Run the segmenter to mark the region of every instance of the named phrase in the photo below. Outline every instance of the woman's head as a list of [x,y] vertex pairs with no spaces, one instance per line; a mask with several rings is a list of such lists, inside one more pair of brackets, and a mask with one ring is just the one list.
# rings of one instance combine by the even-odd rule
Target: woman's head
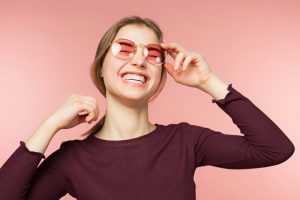
[[[137,109],[145,107],[149,99],[157,89],[161,80],[162,66],[159,61],[162,61],[162,58],[164,50],[161,46],[156,34],[152,29],[144,25],[129,24],[122,27],[118,32],[114,39],[114,43],[109,47],[103,62],[102,67],[103,79],[106,91],[106,98],[108,102],[112,97],[116,98],[124,104],[133,107]],[[145,83],[128,81],[125,79],[135,78],[139,78],[134,76],[129,75],[133,73],[139,73],[145,77]],[[129,73],[127,77],[122,75]],[[146,49],[144,45],[148,45]]]
[[[143,19],[138,16],[131,16],[122,19],[109,28],[101,39],[98,46],[94,61],[92,64],[90,74],[93,82],[102,94],[106,97],[106,88],[103,77],[101,75],[103,68],[103,64],[108,52],[111,43],[116,37],[121,29],[123,30],[129,25],[134,25],[141,28],[146,28],[152,30],[154,35],[157,37],[156,39],[158,43],[163,42],[163,35],[159,27],[153,20],[145,18]],[[160,92],[164,86],[167,76],[167,72],[165,68],[161,65],[161,77],[160,84],[156,92],[149,100],[149,102],[153,100]]]
[[[156,98],[163,88],[165,84],[167,76],[167,72],[163,65],[158,66],[148,63],[142,56],[143,48],[137,48],[135,56],[131,59],[127,61],[116,59],[111,52],[111,43],[116,39],[123,38],[131,40],[137,44],[145,44],[154,43],[158,44],[163,42],[163,34],[159,27],[153,20],[146,18],[142,18],[138,16],[129,16],[131,17],[126,17],[120,20],[108,29],[100,41],[96,53],[95,58],[91,66],[90,73],[93,82],[105,98],[108,92],[118,92],[118,94],[125,98],[130,96],[130,98],[143,98],[143,100],[150,102]],[[144,90],[136,90],[131,92],[125,89],[126,85],[122,84],[120,76],[124,71],[137,71],[146,73],[150,77],[148,84]],[[101,120],[96,123],[92,128],[82,135],[93,134],[100,130],[105,120],[105,114]],[[116,81],[119,81],[116,85]]]

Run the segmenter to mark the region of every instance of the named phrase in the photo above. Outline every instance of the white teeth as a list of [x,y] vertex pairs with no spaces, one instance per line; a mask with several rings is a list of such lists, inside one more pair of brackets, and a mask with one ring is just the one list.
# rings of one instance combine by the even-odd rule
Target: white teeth
[[142,81],[140,82],[145,83],[145,77],[140,75],[132,74],[127,74],[122,77],[122,78],[127,80],[132,79],[139,81]]
[[126,79],[126,81],[140,84],[145,84],[141,82],[142,81],[131,79]]

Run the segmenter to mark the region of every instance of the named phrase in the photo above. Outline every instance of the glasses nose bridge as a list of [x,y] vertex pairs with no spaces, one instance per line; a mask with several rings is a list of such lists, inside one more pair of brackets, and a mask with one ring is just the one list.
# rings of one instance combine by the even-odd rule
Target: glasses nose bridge
[[143,44],[135,44],[136,48],[135,47],[135,52],[133,57],[135,57],[136,56],[138,51],[138,47],[142,47],[141,50],[142,57],[145,58],[142,60],[145,60],[147,56],[144,55],[144,51],[146,47],[147,50],[147,45]]

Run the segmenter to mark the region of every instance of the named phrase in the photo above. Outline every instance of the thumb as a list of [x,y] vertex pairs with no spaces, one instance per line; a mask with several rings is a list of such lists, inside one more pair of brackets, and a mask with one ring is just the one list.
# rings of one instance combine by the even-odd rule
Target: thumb
[[169,73],[172,77],[174,73],[174,66],[173,65],[169,63],[165,63],[164,65],[167,70],[168,74]]

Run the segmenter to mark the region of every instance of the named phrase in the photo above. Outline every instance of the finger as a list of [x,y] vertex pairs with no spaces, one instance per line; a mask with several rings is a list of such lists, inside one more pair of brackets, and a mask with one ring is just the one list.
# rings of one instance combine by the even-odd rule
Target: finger
[[93,97],[89,96],[85,96],[76,94],[74,95],[72,95],[72,97],[74,100],[78,100],[89,104],[89,105],[93,106],[94,109],[96,113],[95,112],[96,118],[97,119],[99,114],[99,110],[97,100]]
[[173,65],[171,64],[166,62],[165,64],[164,62],[164,66],[170,74],[171,73],[173,72]]
[[173,65],[169,63],[165,63],[164,65],[167,70],[168,73],[173,77],[175,73],[174,66]]
[[89,121],[96,121],[98,117],[97,112],[94,106],[93,105],[89,105],[91,109],[90,111],[89,109],[89,113],[87,119]]
[[84,100],[82,101],[83,100],[79,101],[83,104],[84,104],[88,105],[91,109],[92,110],[87,110],[87,111],[91,117],[92,116],[94,117],[91,119],[96,120],[97,120],[98,116],[97,110],[95,105],[87,101]]
[[181,73],[174,70],[174,66],[173,65],[169,63],[165,63],[165,66],[169,75],[173,77],[172,78],[176,81],[178,81],[180,77]]
[[86,122],[91,123],[93,121],[95,121],[95,117],[96,119],[95,114],[92,110],[90,113],[89,111],[89,113],[86,117]]
[[[88,104],[80,102],[76,102],[76,106],[78,110],[78,113],[80,116],[80,118],[85,118],[85,122],[89,122],[92,121],[92,120],[94,117],[95,116],[95,112],[92,111],[94,110],[93,107]],[[87,112],[87,113],[83,114],[87,116],[84,116],[79,114],[79,112]]]
[[84,113],[89,115],[86,116],[86,121],[96,120],[98,117],[97,112],[95,108],[95,105],[90,103],[89,101],[80,99],[81,100],[77,99],[75,102],[75,104],[76,104],[79,111],[80,112],[86,111],[88,113]]
[[178,53],[171,49],[170,49],[166,51],[168,52],[167,53],[174,59],[177,57]]
[[177,69],[178,71],[179,67],[183,61],[183,60],[185,57],[186,56],[184,52],[179,52],[175,60],[174,67],[176,71]]
[[177,43],[173,43],[175,42],[171,43],[161,43],[161,46],[165,49],[171,49],[175,51],[177,53],[179,53],[181,51],[186,52],[186,50],[181,46]]
[[193,59],[192,55],[187,55],[182,65],[183,65],[182,71],[183,70],[184,72],[187,68],[189,64],[192,60]]
[[83,100],[84,98],[86,102],[87,103],[92,106],[93,106],[95,113],[96,120],[95,118],[96,121],[99,115],[99,110],[97,102],[93,97],[86,96],[82,96]]

